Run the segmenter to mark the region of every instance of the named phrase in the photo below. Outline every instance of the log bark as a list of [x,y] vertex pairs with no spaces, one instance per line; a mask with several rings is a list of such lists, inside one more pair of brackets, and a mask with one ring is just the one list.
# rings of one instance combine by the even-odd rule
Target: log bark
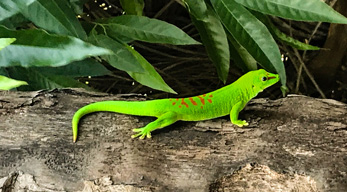
[[77,90],[64,89],[60,90],[29,92],[0,92],[0,188],[4,191],[17,191],[21,190],[34,191],[280,191],[347,191],[347,105],[333,100],[324,100],[301,96],[289,96],[278,100],[260,99],[253,99],[241,113],[241,117],[251,124],[245,128],[239,128],[231,124],[228,117],[198,122],[178,122],[167,128],[154,132],[151,139],[142,140],[130,138],[133,128],[141,127],[154,119],[149,117],[140,117],[102,112],[91,114],[82,119],[80,123],[79,139],[77,143],[72,143],[71,118],[77,109],[91,102],[105,100],[137,100],[143,98],[133,98],[128,95],[108,95]]

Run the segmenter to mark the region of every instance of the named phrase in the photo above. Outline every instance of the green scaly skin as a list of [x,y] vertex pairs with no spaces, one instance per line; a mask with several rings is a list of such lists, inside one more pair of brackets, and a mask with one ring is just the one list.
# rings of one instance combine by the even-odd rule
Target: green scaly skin
[[132,138],[140,137],[140,139],[151,138],[151,132],[157,129],[163,128],[170,125],[179,120],[186,121],[198,121],[212,119],[230,114],[230,118],[232,123],[240,127],[249,125],[246,121],[237,119],[239,112],[244,108],[246,104],[260,92],[279,81],[279,76],[276,74],[269,73],[262,69],[254,71],[250,71],[231,84],[209,93],[193,97],[185,98],[179,98],[163,99],[144,101],[105,101],[93,103],[80,108],[74,115],[72,122],[73,136],[73,142],[76,142],[78,131],[78,123],[81,117],[87,114],[95,112],[104,111],[114,112],[132,115],[143,116],[150,116],[157,117],[156,120],[148,124],[144,128],[133,129],[136,134],[132,135]]

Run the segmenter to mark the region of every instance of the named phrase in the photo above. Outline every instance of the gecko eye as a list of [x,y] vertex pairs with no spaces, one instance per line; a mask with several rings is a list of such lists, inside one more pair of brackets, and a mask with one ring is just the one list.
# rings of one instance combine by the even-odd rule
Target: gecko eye
[[262,81],[266,81],[267,80],[267,76],[266,78],[265,76],[261,78]]

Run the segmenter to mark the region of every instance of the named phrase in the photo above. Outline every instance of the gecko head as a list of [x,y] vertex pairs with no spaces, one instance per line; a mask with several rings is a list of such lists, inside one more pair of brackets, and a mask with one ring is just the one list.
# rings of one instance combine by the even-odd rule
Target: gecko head
[[263,69],[260,69],[258,70],[250,72],[253,74],[253,82],[252,87],[254,92],[258,93],[278,82],[279,80],[280,79],[278,74],[269,73]]

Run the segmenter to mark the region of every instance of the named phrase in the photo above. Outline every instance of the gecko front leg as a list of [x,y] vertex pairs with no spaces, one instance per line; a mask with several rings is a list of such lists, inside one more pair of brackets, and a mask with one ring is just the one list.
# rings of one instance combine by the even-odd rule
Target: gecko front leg
[[239,120],[238,117],[240,111],[245,107],[245,103],[244,103],[241,101],[240,101],[234,105],[231,110],[230,115],[231,122],[236,125],[240,127],[246,126],[249,125],[245,120]]

